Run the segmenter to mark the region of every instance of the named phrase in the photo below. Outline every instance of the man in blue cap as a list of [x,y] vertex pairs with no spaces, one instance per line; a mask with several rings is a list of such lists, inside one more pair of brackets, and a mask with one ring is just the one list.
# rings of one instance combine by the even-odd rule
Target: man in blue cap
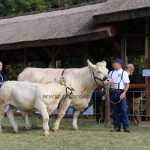
[[129,86],[129,82],[130,82],[128,75],[126,71],[123,71],[122,67],[121,67],[123,63],[121,59],[117,58],[116,59],[112,61],[114,70],[110,71],[109,75],[107,76],[110,77],[112,80],[112,84],[110,90],[110,106],[113,116],[113,121],[114,125],[115,125],[113,130],[110,131],[113,132],[120,132],[121,126],[121,122],[124,130],[124,132],[130,132],[129,128],[129,124],[127,112],[126,97],[125,95],[128,90]]

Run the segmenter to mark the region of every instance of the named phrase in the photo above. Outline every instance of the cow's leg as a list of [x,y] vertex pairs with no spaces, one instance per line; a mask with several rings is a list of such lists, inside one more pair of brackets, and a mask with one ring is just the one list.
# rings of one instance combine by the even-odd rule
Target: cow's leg
[[1,126],[2,120],[3,118],[5,113],[5,109],[6,105],[2,104],[0,106],[0,133],[2,133],[2,124]]
[[28,112],[24,111],[21,111],[21,113],[24,119],[24,126],[27,131],[31,130],[31,128],[30,124],[28,120]]
[[67,98],[65,99],[64,97],[60,102],[58,116],[57,114],[57,118],[53,126],[52,130],[55,132],[57,132],[59,128],[59,125],[61,120],[64,116],[66,111],[70,104],[71,100]]
[[13,127],[13,131],[16,133],[18,133],[19,132],[17,123],[16,122],[14,118],[14,114],[17,110],[18,109],[13,106],[11,104],[10,106],[6,113]]
[[48,124],[49,120],[49,115],[46,108],[46,105],[42,103],[37,102],[35,105],[35,108],[41,113],[43,124],[43,128],[44,136],[48,136],[49,134],[49,128]]
[[73,120],[72,124],[73,130],[78,130],[77,119],[80,113],[80,111],[74,109],[73,116]]
[[30,114],[32,122],[32,129],[39,129],[38,125],[37,124],[36,119],[35,112],[30,112]]

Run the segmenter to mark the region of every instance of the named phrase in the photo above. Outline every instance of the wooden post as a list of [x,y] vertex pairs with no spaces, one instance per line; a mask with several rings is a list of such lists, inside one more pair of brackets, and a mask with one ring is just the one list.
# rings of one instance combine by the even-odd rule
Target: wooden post
[[55,46],[52,46],[52,67],[55,68],[56,68],[56,64],[55,51]]
[[84,64],[85,68],[87,65],[88,53],[88,49],[89,47],[87,42],[85,42],[84,45]]
[[[149,18],[146,18],[145,32],[149,35],[146,37],[145,38],[145,69],[149,69],[150,67],[150,33],[148,32],[150,32],[149,28],[150,22],[149,23]],[[149,99],[150,95],[150,92],[147,92],[146,95],[146,115],[149,116],[150,114],[150,97]],[[150,83],[150,77],[145,77],[145,82],[146,84]],[[150,91],[150,88],[146,88],[146,91]]]
[[26,49],[24,49],[24,68],[28,67],[28,50]]
[[126,47],[126,42],[125,33],[124,35],[121,39],[121,58],[123,62],[122,68],[125,69],[125,65],[127,64],[127,60],[126,56],[127,54],[126,49],[127,45]]
[[109,93],[109,87],[106,86],[105,89],[106,87],[106,93],[105,106],[105,123],[108,123],[106,124],[110,123],[110,106]]

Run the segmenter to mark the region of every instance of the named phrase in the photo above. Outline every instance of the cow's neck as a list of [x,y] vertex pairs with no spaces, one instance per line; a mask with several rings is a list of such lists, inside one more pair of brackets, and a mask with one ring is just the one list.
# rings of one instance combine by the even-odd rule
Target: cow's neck
[[90,70],[86,67],[84,68],[83,68],[76,70],[73,72],[75,88],[76,87],[78,88],[76,89],[79,94],[82,94],[91,95],[92,93],[98,85],[97,85],[92,81],[94,81],[93,79],[93,75],[92,75]]

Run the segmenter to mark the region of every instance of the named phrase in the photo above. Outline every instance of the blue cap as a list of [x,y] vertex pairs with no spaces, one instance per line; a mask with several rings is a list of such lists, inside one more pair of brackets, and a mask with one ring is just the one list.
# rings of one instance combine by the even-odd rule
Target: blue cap
[[117,58],[111,62],[116,62],[121,64],[122,66],[123,63],[121,59]]

